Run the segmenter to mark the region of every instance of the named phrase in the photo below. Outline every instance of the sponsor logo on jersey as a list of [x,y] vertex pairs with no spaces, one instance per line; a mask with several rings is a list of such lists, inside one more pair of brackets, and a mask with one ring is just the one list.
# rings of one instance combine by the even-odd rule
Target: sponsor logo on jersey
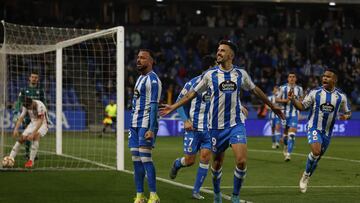
[[331,113],[333,112],[335,108],[331,103],[327,102],[328,103],[324,103],[320,105],[320,110],[325,113]]
[[237,88],[237,86],[235,82],[228,80],[226,80],[219,85],[219,89],[225,93],[230,93],[234,92]]

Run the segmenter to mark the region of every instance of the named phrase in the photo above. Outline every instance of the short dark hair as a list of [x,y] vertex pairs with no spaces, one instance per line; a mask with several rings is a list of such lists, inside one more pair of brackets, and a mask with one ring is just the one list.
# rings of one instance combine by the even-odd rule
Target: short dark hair
[[29,97],[24,96],[26,97],[23,98],[23,106],[27,108],[30,106],[31,106],[33,100]]
[[210,55],[205,55],[202,59],[202,70],[204,71],[208,69],[210,68],[208,67],[212,67],[215,66],[216,63],[215,62],[216,59],[214,59],[216,58]]
[[336,69],[330,68],[326,68],[325,71],[327,71],[331,72],[337,76],[338,76],[338,71]]
[[39,75],[39,71],[34,69],[31,69],[30,72],[29,76],[30,75],[32,74]]
[[152,50],[145,48],[141,48],[139,51],[139,52],[142,51],[148,52],[151,58],[153,59],[155,65],[156,63],[156,61],[154,52]]
[[290,71],[288,74],[288,77],[291,73],[292,74],[296,76],[296,73],[294,71]]
[[220,45],[224,44],[229,46],[234,53],[234,58],[237,54],[237,49],[238,51],[237,45],[229,40],[222,40],[219,42],[219,46]]

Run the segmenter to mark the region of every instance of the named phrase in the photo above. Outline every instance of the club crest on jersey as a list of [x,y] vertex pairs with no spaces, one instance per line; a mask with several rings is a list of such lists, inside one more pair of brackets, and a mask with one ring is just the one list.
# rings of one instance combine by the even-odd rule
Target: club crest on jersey
[[211,98],[210,92],[205,92],[207,93],[203,94],[202,100],[204,101],[202,102],[209,102],[210,100],[210,96]]
[[228,80],[226,80],[220,84],[219,87],[220,90],[225,93],[230,93],[234,92],[237,88],[237,86],[235,82]]
[[327,102],[328,103],[324,103],[320,105],[320,110],[325,113],[331,113],[333,112],[335,108],[331,103]]
[[140,96],[140,94],[138,90],[136,88],[134,91],[134,98],[138,99]]

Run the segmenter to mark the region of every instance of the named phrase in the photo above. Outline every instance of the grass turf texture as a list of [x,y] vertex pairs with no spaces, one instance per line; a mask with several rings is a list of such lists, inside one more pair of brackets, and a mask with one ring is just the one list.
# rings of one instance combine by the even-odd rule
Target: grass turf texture
[[[350,138],[334,137],[328,150],[310,181],[310,187],[306,194],[300,194],[298,187],[298,182],[305,166],[306,156],[310,151],[305,138],[297,138],[293,156],[291,161],[287,163],[283,161],[283,156],[281,150],[271,150],[270,137],[248,137],[248,172],[243,189],[241,191],[241,198],[253,202],[357,202],[360,198],[360,151],[358,147],[360,143],[360,138]],[[3,186],[0,192],[0,202],[125,202],[132,202],[135,192],[132,175],[123,172],[109,171],[43,171],[7,172],[1,171],[0,176]],[[75,155],[78,150],[83,150],[87,147],[91,147],[89,155],[82,155],[82,158],[87,158],[108,165],[115,166],[115,157],[109,159],[104,157],[115,155],[115,139],[111,137],[99,138],[95,135],[90,137],[80,134],[76,137],[64,135],[64,144],[81,146],[80,148],[72,147],[64,147],[64,151]],[[153,155],[158,177],[168,179],[168,173],[173,160],[182,155],[182,137],[158,137]],[[199,202],[191,199],[191,190],[158,181],[158,192],[162,202]],[[48,165],[60,166],[64,164],[74,169],[85,166],[95,168],[92,164],[75,161],[70,158],[65,158],[41,152],[37,166]],[[234,161],[232,151],[228,149],[223,167],[222,192],[226,194],[231,194],[232,188]],[[191,167],[181,169],[175,181],[184,184],[193,185],[198,164]],[[53,146],[54,138],[51,134],[41,141],[40,147]],[[132,170],[131,157],[126,149],[125,162],[126,170]],[[211,190],[211,174],[209,173],[204,185]],[[97,154],[105,147],[114,147],[102,154],[102,158]],[[206,200],[201,202],[212,202],[212,195],[205,194]],[[18,157],[16,162],[24,162],[23,157]],[[7,146],[6,153],[11,149]],[[341,158],[336,160],[330,157]]]

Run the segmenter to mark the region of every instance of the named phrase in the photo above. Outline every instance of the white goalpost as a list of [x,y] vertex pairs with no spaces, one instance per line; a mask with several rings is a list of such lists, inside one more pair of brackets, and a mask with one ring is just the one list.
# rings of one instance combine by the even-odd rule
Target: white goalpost
[[[45,137],[41,138],[38,159],[35,163],[35,169],[72,169],[76,170],[109,169],[124,170],[124,110],[125,106],[124,75],[124,28],[120,26],[104,30],[91,30],[45,27],[26,26],[13,24],[2,21],[4,28],[4,38],[0,53],[0,71],[1,75],[0,87],[5,93],[0,97],[1,127],[0,154],[1,158],[8,155],[15,141],[11,136],[16,114],[16,108],[19,92],[25,93],[26,88],[34,86],[28,79],[33,72],[39,76],[39,81],[34,92],[43,91],[45,95],[45,104],[48,110],[50,119],[49,126],[49,131]],[[103,132],[103,120],[106,116],[104,110],[109,101],[115,101],[117,108],[117,120]],[[24,156],[26,152],[22,149],[20,154],[16,157],[14,168],[23,168]]]

